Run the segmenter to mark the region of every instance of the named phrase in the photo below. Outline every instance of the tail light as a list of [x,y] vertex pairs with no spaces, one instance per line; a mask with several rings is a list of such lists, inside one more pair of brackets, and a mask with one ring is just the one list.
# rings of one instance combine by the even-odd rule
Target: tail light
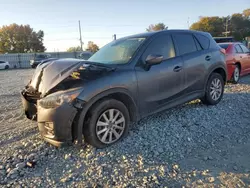
[[221,48],[220,51],[222,54],[226,55],[226,50],[223,48]]

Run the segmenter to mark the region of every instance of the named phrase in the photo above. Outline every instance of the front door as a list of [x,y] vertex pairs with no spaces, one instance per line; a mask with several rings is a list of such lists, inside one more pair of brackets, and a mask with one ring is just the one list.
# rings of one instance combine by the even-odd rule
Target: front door
[[[176,57],[175,49],[173,44],[172,37],[167,34],[161,34],[156,36],[151,42],[141,57],[140,61],[136,67],[136,73],[138,81],[139,100],[140,106],[140,112],[142,116],[144,116],[154,112],[165,108],[167,103],[179,97],[179,95],[183,89],[184,85],[183,76],[183,72],[182,68],[183,66],[183,62],[181,57]],[[148,55],[163,55],[163,60],[160,64],[152,65],[149,69],[145,69],[144,66],[146,63],[145,61]]]

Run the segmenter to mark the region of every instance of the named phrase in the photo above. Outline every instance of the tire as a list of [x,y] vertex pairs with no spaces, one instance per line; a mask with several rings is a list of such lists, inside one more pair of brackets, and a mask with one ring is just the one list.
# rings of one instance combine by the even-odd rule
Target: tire
[[34,65],[30,66],[34,69],[36,68],[36,65]]
[[240,68],[238,64],[237,66],[236,64],[235,69],[233,73],[232,80],[231,78],[232,83],[237,84],[240,78]]
[[[83,128],[83,134],[86,142],[93,146],[97,148],[103,148],[105,147],[113,144],[120,140],[128,134],[129,126],[130,119],[128,110],[125,105],[121,102],[114,99],[106,99],[99,102],[92,107],[89,113],[89,117],[85,124]],[[116,121],[117,123],[118,124],[113,123],[106,121],[108,118],[109,121],[113,118],[110,118],[110,113],[112,114],[113,113],[114,120],[116,116]],[[119,110],[119,114],[120,113],[117,118],[116,115]],[[124,118],[124,122],[123,122],[119,124],[118,119],[120,123]],[[106,114],[106,120],[105,120],[105,116]],[[115,130],[116,134],[114,132]],[[112,136],[109,135],[111,134]]]
[[7,65],[6,64],[5,69],[9,69],[9,66]]
[[[217,73],[212,73],[209,78],[206,87],[205,95],[201,100],[202,102],[207,105],[214,105],[218,104],[221,100],[223,96],[224,90],[224,81],[221,75]],[[217,82],[218,84],[218,89],[216,86]],[[214,89],[212,91],[212,88],[216,88]]]

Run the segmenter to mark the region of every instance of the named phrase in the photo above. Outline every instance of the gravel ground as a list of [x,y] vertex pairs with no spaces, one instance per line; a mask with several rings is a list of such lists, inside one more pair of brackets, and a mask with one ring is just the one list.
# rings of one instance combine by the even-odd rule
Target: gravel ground
[[213,187],[217,185],[221,187],[250,187],[250,181],[250,76],[243,77],[238,85],[228,84],[225,89],[225,94],[222,101],[216,106],[204,106],[197,100],[176,108],[156,114],[142,120],[136,124],[131,126],[131,130],[127,138],[117,144],[104,149],[96,149],[88,145],[80,149],[75,147],[56,148],[44,142],[38,132],[36,123],[27,120],[22,113],[19,93],[32,75],[33,70],[10,70],[0,72],[0,187],[182,187]]

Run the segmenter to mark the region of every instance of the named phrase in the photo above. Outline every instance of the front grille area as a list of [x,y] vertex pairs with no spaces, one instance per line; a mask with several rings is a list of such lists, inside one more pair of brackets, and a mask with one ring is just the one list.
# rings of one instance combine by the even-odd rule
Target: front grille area
[[52,137],[50,138],[54,137],[54,126],[53,122],[45,122],[44,126],[45,130],[45,133],[46,137]]

